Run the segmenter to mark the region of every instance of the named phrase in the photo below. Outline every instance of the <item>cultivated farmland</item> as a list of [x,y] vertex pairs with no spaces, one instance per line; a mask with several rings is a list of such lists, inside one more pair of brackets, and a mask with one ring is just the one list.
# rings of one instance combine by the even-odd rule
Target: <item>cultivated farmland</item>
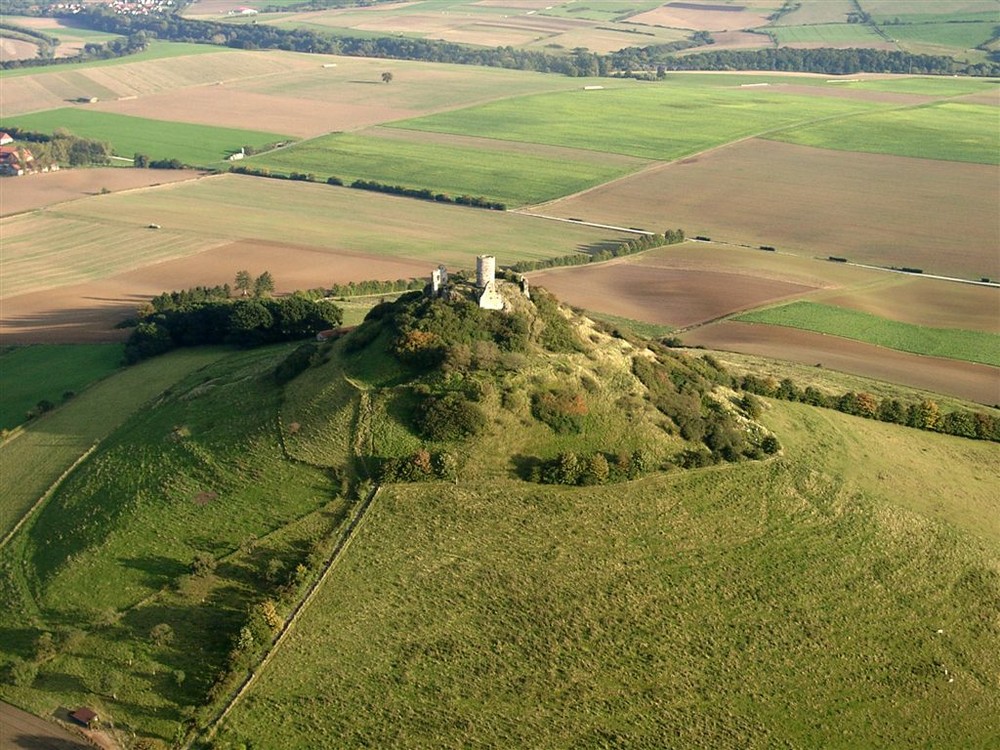
[[927,271],[973,278],[1000,276],[1000,260],[995,252],[1000,243],[1000,231],[995,220],[1000,194],[994,167],[870,154],[852,154],[770,141],[752,140],[643,173],[539,208],[538,212],[561,217],[586,217],[593,221],[648,227],[664,222],[684,227],[689,234],[756,246],[763,244],[809,256],[837,256],[864,263],[919,267]]

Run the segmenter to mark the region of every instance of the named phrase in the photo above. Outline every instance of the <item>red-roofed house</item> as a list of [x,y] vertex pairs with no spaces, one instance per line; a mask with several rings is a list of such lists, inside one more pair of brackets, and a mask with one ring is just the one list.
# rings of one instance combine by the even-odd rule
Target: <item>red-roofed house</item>
[[0,175],[5,176],[18,176],[23,175],[27,172],[34,171],[30,163],[34,161],[34,157],[31,152],[27,149],[6,145],[0,146]]
[[0,132],[0,146],[9,144],[13,143],[14,139],[6,132]]
[[98,721],[98,714],[92,709],[88,707],[81,707],[70,714],[70,718],[77,723],[88,728],[93,726]]

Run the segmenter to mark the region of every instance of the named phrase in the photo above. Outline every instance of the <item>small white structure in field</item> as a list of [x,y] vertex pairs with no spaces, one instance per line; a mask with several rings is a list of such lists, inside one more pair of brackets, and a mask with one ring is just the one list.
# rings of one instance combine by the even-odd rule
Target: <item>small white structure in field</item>
[[502,310],[504,306],[504,301],[497,288],[495,277],[496,260],[494,256],[481,255],[477,257],[476,285],[477,289],[477,300],[480,307],[484,309],[495,310]]

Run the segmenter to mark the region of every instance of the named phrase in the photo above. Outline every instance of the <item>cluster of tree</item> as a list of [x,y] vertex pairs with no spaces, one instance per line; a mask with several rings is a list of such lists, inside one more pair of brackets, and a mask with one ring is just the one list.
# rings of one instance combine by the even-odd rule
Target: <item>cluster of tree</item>
[[662,246],[679,243],[685,241],[685,232],[681,229],[668,229],[662,233],[641,235],[635,238],[622,242],[611,248],[607,248],[592,254],[580,253],[539,260],[521,261],[504,268],[517,273],[522,273],[556,267],[580,265],[592,262],[599,262],[640,252]]
[[849,391],[838,395],[827,394],[812,386],[800,388],[789,377],[778,381],[753,375],[745,375],[735,384],[747,392],[790,401],[796,401],[826,408],[830,408],[860,417],[963,437],[1000,442],[1000,419],[989,413],[965,410],[957,410],[943,414],[938,404],[930,398],[915,402],[904,402],[896,398],[879,398],[870,393]]
[[464,195],[453,197],[443,193],[435,193],[428,189],[407,188],[399,185],[391,185],[374,181],[358,179],[352,182],[350,187],[354,188],[438,202],[451,203],[473,207],[504,211],[506,210],[506,204],[488,199],[482,196],[472,196]]
[[328,360],[317,341],[310,341],[299,346],[277,365],[274,371],[274,376],[277,383],[282,384],[289,382],[310,367]]
[[[763,438],[759,442],[740,424],[732,410],[710,394],[716,385],[729,385],[732,378],[719,363],[710,356],[681,360],[668,354],[664,350],[654,347],[655,358],[633,357],[632,365],[633,373],[646,386],[652,404],[673,422],[680,436],[686,440],[702,445],[680,455],[677,462],[684,467],[700,466],[721,461],[737,461],[743,458],[760,458],[781,448],[776,440]],[[747,417],[753,419],[755,410],[751,402],[737,404]]]
[[333,297],[348,297],[396,293],[423,289],[427,283],[425,279],[410,278],[412,279],[398,279],[394,281],[388,280],[383,281],[375,280],[369,280],[358,282],[349,282],[345,284],[334,284],[325,291],[325,295]]
[[591,486],[624,481],[638,478],[655,469],[651,458],[643,451],[637,450],[631,453],[623,452],[614,453],[596,452],[588,456],[569,451],[562,452],[552,459],[535,462],[529,467],[527,479],[534,482],[546,484]]
[[868,72],[886,73],[991,76],[1000,75],[1000,62],[963,63],[946,56],[860,48],[838,49],[827,48],[811,49],[798,49],[783,47],[775,49],[749,50],[722,50],[697,53],[681,57],[669,56],[656,60],[655,64],[666,70],[764,70],[810,72],[835,75]]
[[496,352],[523,351],[527,344],[529,329],[527,320],[522,315],[506,315],[482,309],[470,301],[462,299],[449,301],[426,297],[421,292],[410,292],[391,302],[382,302],[370,310],[363,323],[348,339],[347,346],[348,350],[358,350],[373,341],[386,328],[392,340],[390,351],[399,362],[420,369],[430,369],[454,358],[459,347],[479,349],[486,345]]
[[544,325],[538,335],[538,341],[547,350],[558,353],[570,353],[576,351],[584,351],[584,347],[573,325],[564,317],[554,296],[542,289],[536,288],[532,293],[532,299],[539,317]]
[[404,457],[385,457],[377,459],[375,472],[380,482],[413,482],[439,480],[452,480],[457,476],[458,461],[452,453],[446,451],[431,453],[424,448]]
[[[39,44],[39,56],[34,58],[7,60],[0,61],[0,69],[12,69],[53,65],[55,64],[64,65],[94,60],[109,59],[131,55],[145,50],[148,46],[148,39],[145,33],[140,30],[119,39],[114,39],[104,43],[86,43],[77,55],[57,58],[53,56],[58,40],[50,37],[51,42],[47,44]],[[43,52],[50,49],[48,53]]]
[[186,166],[180,160],[175,158],[153,159],[145,154],[136,152],[133,158],[133,166],[137,168],[164,169],[182,169]]
[[107,165],[111,160],[111,145],[107,142],[75,136],[64,128],[58,128],[51,134],[25,130],[18,127],[5,125],[5,130],[15,141],[32,143],[30,150],[38,167],[50,166],[55,164],[72,166]]
[[0,30],[5,38],[19,39],[35,44],[37,48],[37,57],[49,61],[54,57],[55,51],[59,44],[58,38],[46,34],[40,30],[14,24],[4,21],[0,21]]
[[311,337],[319,331],[339,326],[342,319],[341,309],[330,302],[310,300],[302,296],[293,295],[279,299],[257,298],[210,300],[196,302],[142,316],[125,345],[125,362],[133,363],[165,352],[177,347],[229,343],[247,347]]

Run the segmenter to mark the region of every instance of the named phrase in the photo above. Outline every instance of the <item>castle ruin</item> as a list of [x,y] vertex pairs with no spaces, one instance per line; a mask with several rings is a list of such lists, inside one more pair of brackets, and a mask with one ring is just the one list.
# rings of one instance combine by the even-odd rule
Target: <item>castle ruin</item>
[[[472,296],[480,308],[491,310],[503,310],[508,306],[498,287],[499,283],[496,278],[496,260],[494,256],[480,254],[477,258],[475,285],[472,289]],[[430,282],[425,289],[425,295],[450,299],[458,295],[469,295],[468,288],[473,285],[461,280],[457,283],[466,287],[465,293],[456,289],[451,281],[446,267],[442,264],[430,273]],[[530,294],[527,280],[521,277],[516,284],[523,296],[530,299]]]

